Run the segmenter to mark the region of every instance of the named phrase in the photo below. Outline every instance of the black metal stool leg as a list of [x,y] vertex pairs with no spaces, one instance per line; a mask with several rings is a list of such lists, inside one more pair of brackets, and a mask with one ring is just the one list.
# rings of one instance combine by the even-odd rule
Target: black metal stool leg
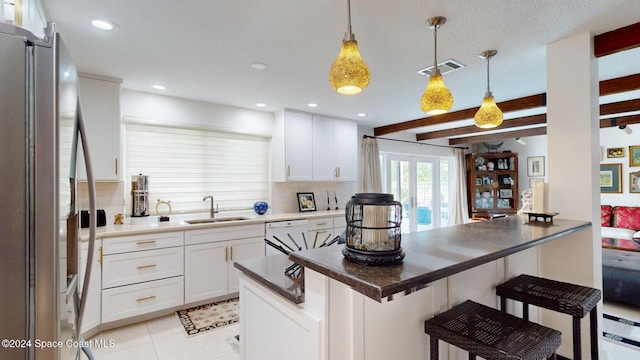
[[476,360],[476,355],[475,355],[471,353],[468,354],[468,359],[471,360]]
[[525,302],[523,302],[523,319],[528,320],[529,320],[529,304]]
[[500,298],[500,310],[504,312],[506,312],[506,297],[502,296]]
[[590,331],[591,353],[591,360],[599,360],[598,342],[597,319],[597,306],[591,310],[590,315]]
[[435,336],[430,336],[430,359],[433,360],[438,360],[439,355],[438,346],[438,338],[434,337]]
[[581,318],[574,316],[573,319],[573,355],[574,353],[573,359],[581,359],[581,335],[580,322]]

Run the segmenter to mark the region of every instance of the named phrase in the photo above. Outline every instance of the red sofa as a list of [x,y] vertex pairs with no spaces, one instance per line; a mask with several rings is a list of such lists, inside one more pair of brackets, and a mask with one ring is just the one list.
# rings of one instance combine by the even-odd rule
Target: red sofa
[[640,258],[640,207],[601,205],[603,272],[603,289],[604,299],[640,307]]

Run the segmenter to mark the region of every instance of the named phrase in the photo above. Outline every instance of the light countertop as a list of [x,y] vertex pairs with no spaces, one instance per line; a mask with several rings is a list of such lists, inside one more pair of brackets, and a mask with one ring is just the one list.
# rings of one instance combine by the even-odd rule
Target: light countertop
[[[96,228],[96,238],[108,238],[122,236],[150,234],[160,232],[180,231],[201,229],[265,223],[270,222],[328,217],[344,216],[344,209],[339,210],[331,210],[272,214],[258,215],[253,212],[221,214],[216,214],[216,218],[225,219],[223,218],[240,215],[245,216],[250,219],[244,220],[230,221],[214,223],[190,224],[186,223],[185,220],[208,218],[208,214],[195,214],[189,215],[171,216],[171,221],[165,222],[159,222],[157,216],[151,216],[142,219],[138,218],[132,222],[128,217],[123,225],[115,225],[109,222],[114,219],[107,219],[108,225]],[[86,241],[89,236],[89,229],[84,227],[81,231],[81,240]]]

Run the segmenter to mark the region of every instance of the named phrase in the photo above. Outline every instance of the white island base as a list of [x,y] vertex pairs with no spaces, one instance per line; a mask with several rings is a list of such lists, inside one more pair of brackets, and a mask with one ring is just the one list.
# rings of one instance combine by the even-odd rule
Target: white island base
[[[592,233],[590,228],[563,237],[561,241],[554,241],[509,255],[435,281],[422,288],[409,293],[401,292],[379,302],[334,279],[306,267],[304,274],[304,302],[295,304],[243,273],[240,282],[240,352],[242,360],[425,360],[429,359],[429,338],[424,332],[424,321],[468,299],[499,309],[499,301],[495,293],[495,286],[522,273],[569,281],[543,270],[548,259],[555,265],[551,267],[554,273],[559,270],[566,273],[568,267],[575,267],[575,263],[558,264],[557,252],[544,251],[547,246],[557,247],[561,242],[570,247],[587,244]],[[563,342],[561,349],[569,357],[571,353],[571,322],[569,317],[531,307],[530,320],[561,330]],[[440,342],[440,359],[465,360],[469,357],[465,351]],[[583,354],[588,354],[589,334],[588,316],[582,323]],[[509,313],[520,315],[522,306],[508,302]]]

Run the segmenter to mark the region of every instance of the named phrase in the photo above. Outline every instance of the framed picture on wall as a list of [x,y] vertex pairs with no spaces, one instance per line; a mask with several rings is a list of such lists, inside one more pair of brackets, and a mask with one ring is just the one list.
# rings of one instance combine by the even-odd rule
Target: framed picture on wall
[[640,193],[640,172],[634,172],[629,174],[630,179],[629,180],[629,192],[632,193]]
[[635,145],[637,146],[629,146],[629,166],[632,167],[640,167],[640,145]]
[[622,147],[619,147],[615,148],[607,148],[606,150],[607,158],[623,158],[624,156],[624,148]]
[[622,185],[621,174],[622,164],[600,164],[600,185],[601,193],[622,193]]
[[540,177],[545,175],[544,156],[538,156],[534,157],[527,157],[527,176],[532,177]]
[[312,211],[316,211],[316,205],[314,195],[313,193],[297,193],[298,203],[300,212]]

